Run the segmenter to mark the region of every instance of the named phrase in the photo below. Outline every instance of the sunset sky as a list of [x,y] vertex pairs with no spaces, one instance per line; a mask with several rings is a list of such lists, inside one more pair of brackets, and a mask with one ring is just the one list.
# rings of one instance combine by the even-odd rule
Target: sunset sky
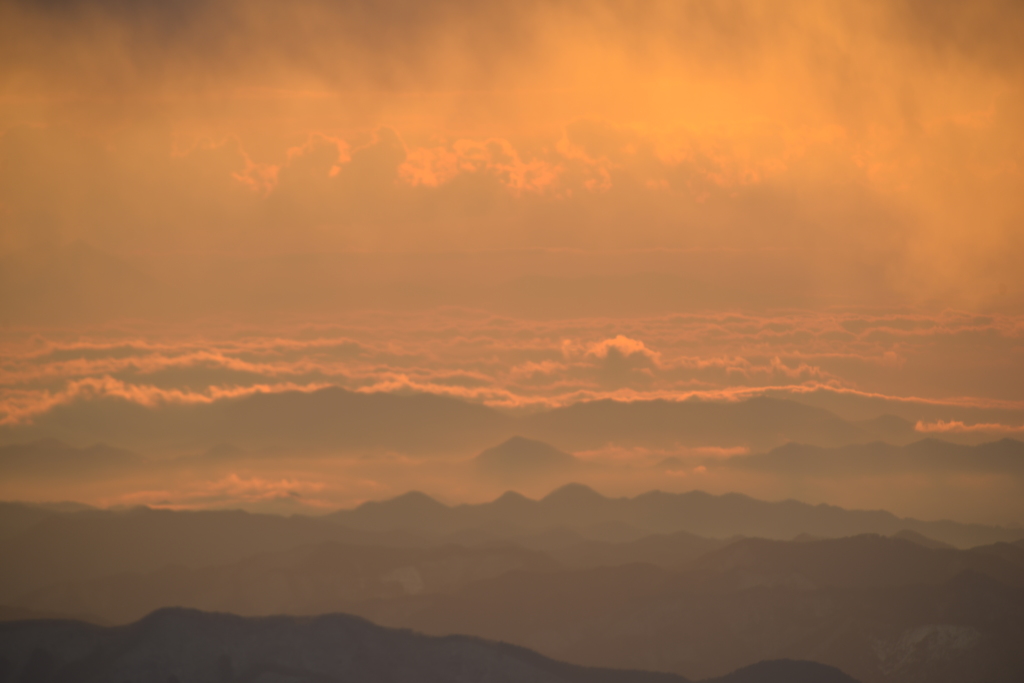
[[984,428],[996,435],[1024,434],[1024,5],[1018,2],[617,2],[325,1],[122,2],[114,0],[0,1],[0,424],[23,426],[59,405],[111,396],[152,406],[332,385],[365,391],[429,391],[521,412],[597,398],[741,399],[766,392],[827,406],[850,420],[893,413],[915,422],[923,435]]

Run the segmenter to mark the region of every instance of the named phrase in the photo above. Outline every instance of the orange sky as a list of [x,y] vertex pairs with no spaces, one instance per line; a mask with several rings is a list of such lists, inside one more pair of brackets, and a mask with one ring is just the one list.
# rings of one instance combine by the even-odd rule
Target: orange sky
[[[137,397],[154,388],[210,398],[234,391],[334,383],[361,388],[412,386],[507,406],[556,404],[597,396],[725,396],[765,387],[814,387],[1016,409],[1024,398],[1024,165],[1024,7],[1018,2],[369,2],[4,2],[0,9],[0,320],[4,330],[3,417],[28,416],[89,386]],[[253,368],[240,340],[344,339],[363,350],[324,358],[300,353]],[[622,338],[624,364],[607,369],[607,347]],[[85,342],[121,352],[50,351]]]

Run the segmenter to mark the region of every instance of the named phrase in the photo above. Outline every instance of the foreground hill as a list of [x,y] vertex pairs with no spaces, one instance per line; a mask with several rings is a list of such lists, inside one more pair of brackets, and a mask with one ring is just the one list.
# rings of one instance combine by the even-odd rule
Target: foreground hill
[[[407,683],[445,681],[450,683],[487,681],[497,683],[687,683],[685,678],[663,673],[587,668],[555,661],[519,647],[461,636],[433,637],[378,627],[356,617],[331,615],[309,618],[270,617],[257,619],[176,609],[161,610],[127,627],[103,628],[71,621],[41,621],[0,624],[0,677],[13,683],[80,683],[119,681],[138,683],[161,683],[189,681],[291,681],[295,683]],[[832,668],[802,662],[770,662],[722,679],[718,683],[767,683],[783,679],[795,683],[853,683],[853,679]]]

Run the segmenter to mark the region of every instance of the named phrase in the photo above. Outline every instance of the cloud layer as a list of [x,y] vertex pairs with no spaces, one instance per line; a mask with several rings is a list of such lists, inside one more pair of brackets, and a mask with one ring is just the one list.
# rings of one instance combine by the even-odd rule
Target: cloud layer
[[[655,273],[698,269],[694,279],[747,305],[803,298],[816,303],[952,306],[974,310],[1019,310],[1024,294],[1017,264],[1021,258],[1024,54],[1017,39],[1024,24],[1020,3],[676,2],[498,2],[317,2],[169,2],[132,5],[98,0],[34,3],[0,2],[0,251],[9,255],[3,276],[20,295],[3,302],[13,320],[45,318],[25,298],[64,272],[52,263],[33,269],[34,252],[82,242],[179,292],[178,309],[199,305],[187,282],[197,275],[215,295],[244,281],[272,283],[281,297],[262,306],[331,307],[311,281],[297,284],[259,258],[284,254],[481,253],[562,250],[618,254],[681,251],[693,258],[655,260]],[[636,256],[619,263],[597,255],[559,275],[622,275],[651,270]],[[415,272],[431,289],[453,274],[472,284],[484,276],[466,264],[452,271],[435,262]],[[521,259],[491,275],[507,280],[531,265]],[[79,273],[90,282],[132,279],[105,271]],[[134,314],[143,304],[99,307],[107,313]],[[162,298],[151,314],[166,314],[175,306]],[[49,318],[73,315],[55,305],[48,302]],[[592,306],[601,293],[582,296]]]
[[845,412],[858,419],[890,411],[921,421],[920,432],[964,430],[965,423],[1005,421],[1024,408],[1021,344],[1024,322],[1018,317],[973,315],[951,312],[940,315],[793,312],[768,316],[732,314],[681,315],[625,319],[527,320],[454,309],[413,314],[355,314],[327,323],[274,328],[208,327],[203,335],[149,326],[92,329],[91,333],[31,333],[7,343],[0,366],[0,398],[5,424],[23,423],[59,404],[112,396],[150,407],[168,403],[208,402],[258,392],[310,390],[332,385],[360,391],[412,391],[442,394],[513,410],[530,410],[602,398],[629,400],[656,398],[734,400],[768,392],[809,400],[820,393],[881,403],[867,415]]

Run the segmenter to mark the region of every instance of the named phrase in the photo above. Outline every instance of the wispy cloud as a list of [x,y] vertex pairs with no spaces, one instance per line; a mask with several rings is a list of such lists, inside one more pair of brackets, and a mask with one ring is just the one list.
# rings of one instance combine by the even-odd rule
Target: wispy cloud
[[1018,434],[1024,432],[1024,425],[1008,425],[997,423],[984,423],[966,424],[961,421],[940,421],[927,423],[919,420],[915,425],[915,430],[924,433],[969,433],[973,432]]
[[[1022,369],[1015,362],[1024,329],[1019,318],[946,312],[934,316],[856,312],[689,315],[615,319],[535,320],[500,317],[482,313],[437,311],[405,316],[381,313],[354,315],[328,325],[230,331],[198,336],[141,328],[136,331],[101,331],[62,340],[60,333],[7,342],[0,364],[0,410],[4,423],[21,423],[67,402],[114,397],[144,405],[208,402],[260,392],[291,391],[337,386],[360,392],[414,391],[435,393],[511,409],[559,406],[581,400],[707,399],[738,400],[767,392],[803,396],[819,393],[936,406],[1020,410],[1022,398],[1013,392],[1011,378]],[[947,362],[955,353],[959,363],[953,372]],[[1007,391],[992,390],[1007,381]]]

